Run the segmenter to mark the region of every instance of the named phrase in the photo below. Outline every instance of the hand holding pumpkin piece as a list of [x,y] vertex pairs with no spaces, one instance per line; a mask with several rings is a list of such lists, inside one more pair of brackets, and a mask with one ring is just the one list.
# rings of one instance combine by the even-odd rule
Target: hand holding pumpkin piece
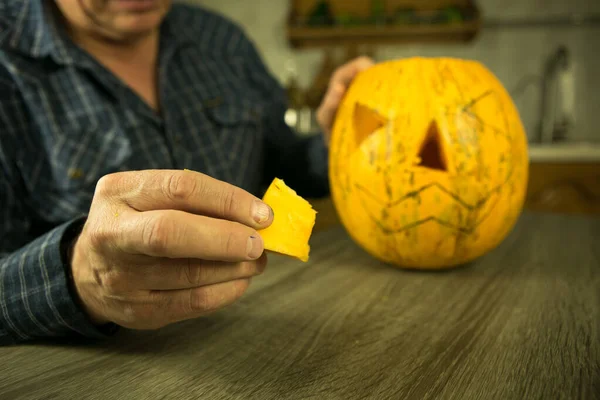
[[316,220],[316,212],[308,201],[297,195],[295,191],[287,186],[283,180],[275,178],[263,197],[263,201],[273,209],[274,215],[273,222],[266,228],[258,231],[263,240],[265,250],[293,257],[305,262],[309,259],[310,247],[308,243]]
[[176,322],[202,316],[235,302],[247,289],[251,278],[262,273],[266,264],[263,243],[257,230],[269,226],[274,214],[262,201],[244,190],[200,173],[189,171],[149,170],[117,173],[105,176],[98,183],[89,214],[83,230],[73,245],[71,266],[75,290],[86,312],[96,324],[113,323],[132,329],[154,329]]

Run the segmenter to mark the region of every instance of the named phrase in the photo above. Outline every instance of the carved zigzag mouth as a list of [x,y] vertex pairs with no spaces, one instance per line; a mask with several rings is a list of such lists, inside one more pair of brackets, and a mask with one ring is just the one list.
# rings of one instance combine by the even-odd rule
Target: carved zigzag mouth
[[[513,174],[514,164],[508,163],[509,167],[505,177],[502,182],[492,188],[474,203],[466,200],[458,194],[452,191],[439,182],[430,182],[397,198],[381,199],[359,183],[354,183],[354,188],[358,191],[361,204],[376,225],[386,234],[393,234],[405,231],[432,221],[461,233],[470,234],[484,221],[489,217],[499,201],[501,192],[506,189]],[[468,217],[458,225],[445,220],[438,215],[430,215],[420,219],[401,223],[372,213],[373,207],[369,207],[368,203],[377,203],[382,212],[389,214],[392,209],[411,201],[418,201],[420,196],[431,191],[438,191],[434,195],[445,196],[450,204],[454,204],[463,209]],[[423,168],[440,173],[448,173],[453,174],[456,167],[450,160],[446,151],[445,141],[437,121],[432,118],[423,137],[417,153],[415,162],[411,163],[412,167]],[[360,147],[363,142],[382,128],[388,127],[393,118],[389,118],[369,107],[357,102],[354,111],[353,120],[356,146]],[[490,129],[496,134],[507,138],[509,142],[508,133],[495,128],[482,120],[474,110],[475,106],[485,100],[494,99],[495,92],[489,90],[462,106],[460,112]],[[387,192],[391,197],[391,190]]]
[[[365,187],[357,183],[354,186],[358,192],[361,205],[372,220],[385,234],[397,234],[432,221],[438,224],[464,234],[472,234],[491,214],[495,208],[500,198],[500,193],[508,183],[512,174],[511,169],[506,180],[491,190],[476,203],[472,204],[464,200],[458,195],[454,193],[438,182],[432,182],[424,185],[419,188],[404,194],[399,198],[388,201],[383,201],[378,198]],[[409,201],[417,201],[422,194],[436,190],[441,195],[446,196],[453,202],[464,209],[468,214],[474,216],[463,224],[458,225],[439,217],[435,215],[429,215],[420,219],[403,223],[383,219],[371,212],[372,208],[366,203],[371,202],[376,202],[381,208],[385,212],[389,213],[389,210],[400,206]],[[492,202],[486,212],[482,214],[480,213],[489,202]]]

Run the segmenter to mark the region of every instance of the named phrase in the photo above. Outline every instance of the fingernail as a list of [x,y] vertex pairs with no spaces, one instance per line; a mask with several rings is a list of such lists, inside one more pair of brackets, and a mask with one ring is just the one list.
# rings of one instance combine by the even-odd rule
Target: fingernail
[[263,251],[263,246],[262,239],[258,236],[250,236],[247,243],[247,251],[248,257],[252,259],[256,259],[258,258],[262,255]]
[[272,209],[267,205],[263,202],[259,200],[255,200],[253,207],[253,217],[257,223],[262,224],[266,222],[270,217],[272,213]]

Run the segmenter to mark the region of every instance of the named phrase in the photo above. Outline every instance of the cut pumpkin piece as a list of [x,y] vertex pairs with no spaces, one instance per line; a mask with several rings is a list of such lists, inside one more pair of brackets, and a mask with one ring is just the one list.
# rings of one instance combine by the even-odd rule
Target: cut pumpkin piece
[[308,243],[316,220],[316,211],[312,208],[311,204],[286,185],[282,179],[275,178],[263,196],[263,201],[273,209],[274,216],[272,224],[268,227],[259,231],[264,243],[265,250],[293,257],[305,262],[309,259],[310,247]]

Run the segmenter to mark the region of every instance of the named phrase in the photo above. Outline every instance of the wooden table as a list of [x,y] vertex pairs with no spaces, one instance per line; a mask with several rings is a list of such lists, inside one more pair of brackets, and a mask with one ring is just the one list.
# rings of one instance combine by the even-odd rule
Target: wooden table
[[380,264],[354,245],[339,226],[314,235],[311,262],[307,264],[272,256],[269,268],[239,303],[207,318],[178,324],[156,332],[123,332],[103,343],[40,343],[0,349],[0,399],[345,399],[591,399],[600,397],[600,219],[577,217],[525,214],[514,231],[499,248],[470,266],[444,273],[407,272]]

